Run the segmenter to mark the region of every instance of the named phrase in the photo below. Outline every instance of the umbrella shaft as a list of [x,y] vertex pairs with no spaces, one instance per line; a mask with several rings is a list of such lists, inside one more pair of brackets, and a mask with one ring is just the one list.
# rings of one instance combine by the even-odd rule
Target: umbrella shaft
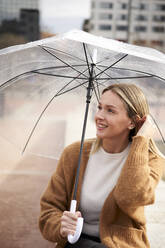
[[89,81],[87,89],[86,102],[86,107],[84,120],[82,134],[80,148],[79,156],[78,160],[78,164],[76,176],[74,192],[73,197],[74,200],[76,200],[78,184],[79,176],[79,174],[81,163],[82,154],[84,142],[86,127],[88,114],[90,101],[91,99],[93,88],[93,70],[94,64],[92,64],[92,68],[91,69]]

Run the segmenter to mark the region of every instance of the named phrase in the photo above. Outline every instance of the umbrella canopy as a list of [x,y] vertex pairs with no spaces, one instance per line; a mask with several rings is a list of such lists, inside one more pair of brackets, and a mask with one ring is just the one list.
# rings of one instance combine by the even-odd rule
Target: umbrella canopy
[[[164,96],[165,92],[165,54],[150,48],[136,46],[109,39],[95,36],[81,31],[75,30],[62,35],[58,35],[54,37],[22,45],[15,46],[0,50],[0,99],[1,103],[0,112],[0,136],[8,142],[16,146],[21,150],[25,150],[43,156],[59,158],[60,153],[65,145],[73,141],[81,138],[86,101],[91,103],[90,109],[91,113],[87,127],[86,137],[93,137],[95,133],[93,118],[93,114],[97,105],[102,89],[111,84],[116,83],[134,83],[141,87],[147,98],[151,109],[151,113],[159,127],[163,136],[165,136],[165,129],[163,123],[164,108],[165,100]],[[160,140],[161,138],[160,132],[157,132],[155,139]],[[87,119],[88,109],[85,118]]]

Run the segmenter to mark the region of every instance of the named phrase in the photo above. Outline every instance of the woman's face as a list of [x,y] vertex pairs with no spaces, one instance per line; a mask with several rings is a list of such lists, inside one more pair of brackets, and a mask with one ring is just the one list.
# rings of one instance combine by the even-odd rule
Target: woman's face
[[123,103],[119,96],[111,91],[112,90],[108,90],[101,96],[100,101],[98,106],[98,110],[95,116],[96,127],[97,133],[97,137],[101,138],[102,140],[111,139],[111,140],[115,139],[115,141],[121,141],[128,140],[129,133],[132,126],[133,125],[131,119],[128,117],[127,112]]

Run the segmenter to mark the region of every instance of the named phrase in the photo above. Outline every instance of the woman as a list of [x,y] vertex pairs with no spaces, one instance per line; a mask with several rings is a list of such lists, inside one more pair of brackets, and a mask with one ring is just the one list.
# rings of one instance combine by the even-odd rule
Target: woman
[[[58,243],[56,248],[69,247],[84,247],[135,248],[146,248],[150,247],[146,234],[144,210],[144,206],[154,202],[154,192],[157,184],[161,177],[164,160],[163,155],[159,152],[152,139],[153,133],[153,127],[150,121],[148,105],[143,93],[137,86],[130,84],[114,84],[104,90],[100,100],[95,118],[97,134],[97,138],[92,140],[86,140],[84,145],[77,196],[78,208],[80,210],[73,214],[68,211],[73,194],[80,143],[77,142],[65,148],[57,167],[56,171],[53,175],[46,190],[41,199],[41,213],[39,221],[40,230],[45,238],[51,241]],[[76,226],[77,218],[82,215],[84,219],[83,233],[77,243],[73,245],[67,244],[67,234],[74,234]]]

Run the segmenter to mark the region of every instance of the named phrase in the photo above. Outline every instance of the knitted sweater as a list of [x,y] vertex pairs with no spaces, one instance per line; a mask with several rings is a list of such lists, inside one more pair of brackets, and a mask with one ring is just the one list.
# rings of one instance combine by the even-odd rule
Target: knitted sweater
[[[149,248],[150,246],[146,234],[146,229],[145,227],[146,221],[144,213],[144,206],[154,202],[154,192],[157,184],[161,177],[164,160],[158,156],[153,154],[148,151],[148,139],[141,136],[134,136],[127,159],[122,169],[116,185],[105,200],[100,217],[100,239],[108,248]],[[52,176],[49,182],[48,186],[41,199],[41,212],[39,220],[39,226],[43,236],[46,239],[53,242],[57,242],[57,248],[63,248],[67,240],[61,237],[60,232],[60,221],[64,210],[69,210],[73,194],[78,157],[81,143],[77,142],[66,147],[59,161],[56,171]],[[84,174],[93,141],[88,139],[84,144],[83,154],[81,164],[77,196],[77,202],[79,207],[81,188]]]

